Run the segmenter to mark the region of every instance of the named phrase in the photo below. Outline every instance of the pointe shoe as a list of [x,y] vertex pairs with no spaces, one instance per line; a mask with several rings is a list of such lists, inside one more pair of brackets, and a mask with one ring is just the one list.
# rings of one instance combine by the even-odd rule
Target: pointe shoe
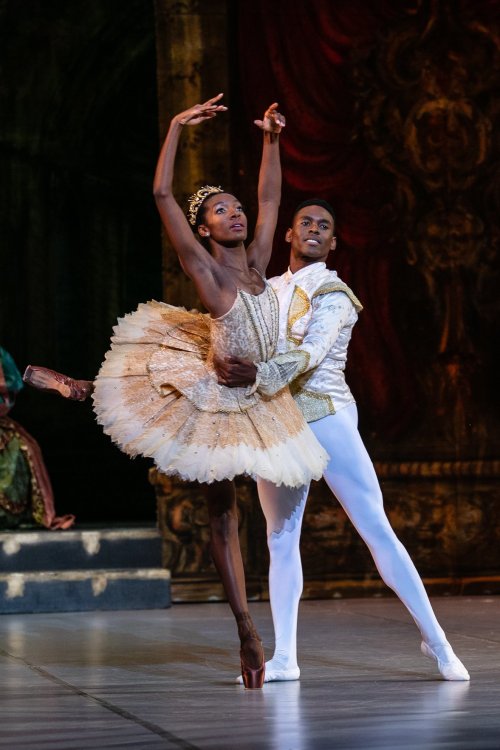
[[23,381],[39,390],[58,394],[65,398],[72,400],[83,401],[92,393],[93,385],[92,381],[80,380],[76,380],[70,377],[47,368],[39,366],[28,366],[23,376]]
[[[264,683],[273,682],[298,681],[300,677],[300,668],[298,667],[287,669],[279,665],[275,666],[272,661],[267,662],[266,661]],[[238,684],[243,684],[243,678],[240,674],[235,681]]]
[[421,647],[422,653],[427,657],[436,661],[440,673],[443,679],[451,681],[470,681],[470,676],[466,668],[454,653],[451,645],[445,644],[432,647],[422,640]]
[[265,665],[264,663],[256,669],[249,667],[245,662],[243,654],[240,652],[241,667],[242,675],[242,682],[246,689],[261,689],[265,680]]
[[[247,689],[259,689],[263,686],[265,675],[265,667],[264,652],[262,647],[262,643],[248,613],[243,613],[237,616],[238,628],[241,643],[240,656],[242,682]],[[253,642],[256,652],[260,651],[259,658],[260,663],[258,667],[253,667],[248,663],[245,651]]]

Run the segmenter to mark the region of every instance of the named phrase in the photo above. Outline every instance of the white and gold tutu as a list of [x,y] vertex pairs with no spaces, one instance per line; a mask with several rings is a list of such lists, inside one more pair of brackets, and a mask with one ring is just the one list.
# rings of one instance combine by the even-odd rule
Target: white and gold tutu
[[136,311],[120,319],[114,330],[111,347],[96,379],[93,397],[97,419],[105,431],[125,453],[153,458],[159,470],[166,474],[176,474],[188,481],[211,482],[245,474],[294,487],[320,478],[329,458],[309,428],[287,388],[272,397],[263,397],[244,387],[230,388],[218,384],[212,357],[236,356],[254,361],[268,360],[274,352],[278,333],[278,301],[268,283],[260,295],[253,295],[240,290],[231,309],[218,319],[196,312],[153,301],[140,305]]

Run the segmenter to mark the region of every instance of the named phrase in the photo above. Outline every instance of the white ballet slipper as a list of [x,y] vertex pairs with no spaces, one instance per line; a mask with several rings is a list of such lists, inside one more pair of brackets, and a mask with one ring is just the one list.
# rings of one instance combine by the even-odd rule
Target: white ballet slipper
[[[265,663],[265,675],[264,682],[287,681],[295,681],[300,679],[300,668],[297,666],[293,668],[284,668],[280,663],[273,663],[273,659]],[[236,683],[243,684],[243,680],[240,674],[236,679]]]
[[451,645],[447,644],[439,645],[432,647],[428,644],[422,641],[421,646],[422,653],[427,657],[436,661],[440,673],[443,679],[451,681],[470,681],[470,676],[466,668],[454,653]]

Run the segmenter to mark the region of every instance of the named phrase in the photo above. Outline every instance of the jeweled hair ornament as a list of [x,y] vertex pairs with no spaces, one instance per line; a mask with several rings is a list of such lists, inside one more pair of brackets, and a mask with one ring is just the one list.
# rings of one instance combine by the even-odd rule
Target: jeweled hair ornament
[[205,199],[212,194],[223,193],[224,191],[222,187],[217,186],[206,185],[202,187],[195,193],[189,197],[188,202],[189,207],[188,214],[188,221],[193,227],[196,226],[196,220],[199,208]]

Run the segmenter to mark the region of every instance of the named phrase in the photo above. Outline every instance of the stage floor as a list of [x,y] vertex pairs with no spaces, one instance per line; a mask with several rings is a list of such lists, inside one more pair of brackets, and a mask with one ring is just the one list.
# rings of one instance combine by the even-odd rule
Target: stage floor
[[[28,615],[4,615],[0,617],[0,747],[12,750],[80,750],[181,748],[303,750],[500,750],[500,597],[436,598],[432,602],[454,648],[471,673],[471,683],[442,682],[432,662],[420,655],[418,631],[402,606],[396,599],[361,599],[302,602],[299,626],[299,652],[302,675],[299,682],[266,684],[261,691],[247,691],[232,682],[239,670],[235,624],[226,604],[176,604],[169,610]],[[272,625],[268,603],[255,603],[250,606],[270,657],[272,646]]]

